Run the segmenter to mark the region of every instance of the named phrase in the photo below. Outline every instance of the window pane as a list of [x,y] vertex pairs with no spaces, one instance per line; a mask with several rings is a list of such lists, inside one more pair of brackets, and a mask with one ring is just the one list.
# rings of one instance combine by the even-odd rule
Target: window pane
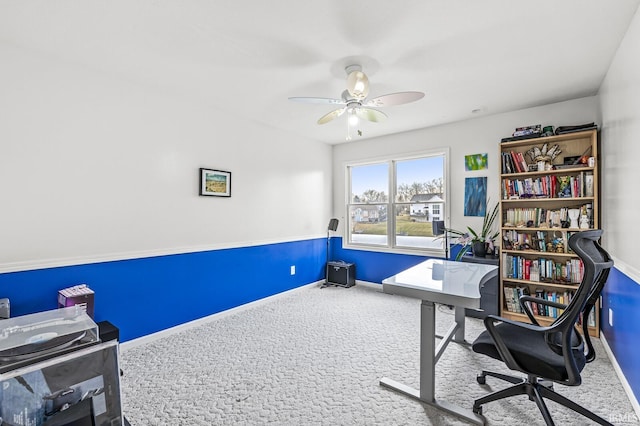
[[396,246],[401,247],[420,248],[441,249],[444,247],[442,239],[436,239],[433,233],[431,221],[427,220],[426,215],[420,215],[410,214],[411,204],[398,204],[396,206],[396,221],[395,219]]
[[430,248],[439,249],[443,247],[441,239],[433,239],[432,220],[442,220],[444,208],[444,156],[435,156],[395,162],[396,180],[396,220],[395,224],[396,244],[399,247]]
[[349,241],[355,243],[371,245],[379,245],[384,246],[388,245],[387,224],[387,204],[367,204],[365,205],[350,206],[349,211]]
[[425,194],[439,194],[443,199],[444,185],[444,156],[440,156],[426,157],[415,159],[399,161],[395,162],[396,168],[396,190],[395,201],[400,202],[410,202],[414,196]]
[[357,203],[388,202],[388,196],[389,187],[388,176],[388,163],[380,163],[378,164],[359,166],[354,166],[350,167],[351,177],[351,203]]

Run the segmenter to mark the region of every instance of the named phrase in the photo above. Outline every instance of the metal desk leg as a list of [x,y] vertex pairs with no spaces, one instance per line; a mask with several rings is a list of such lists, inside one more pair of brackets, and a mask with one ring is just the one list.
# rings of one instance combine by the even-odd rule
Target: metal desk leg
[[465,338],[465,308],[457,307],[456,305],[454,313],[455,318],[455,322],[458,328],[455,335],[453,340],[458,343],[466,343]]
[[435,331],[435,303],[423,300],[421,308],[420,371],[420,400],[430,402],[435,402],[435,366],[436,362]]
[[[435,306],[433,302],[423,300],[421,307],[421,330],[420,353],[420,390],[416,389],[385,377],[380,380],[380,385],[394,390],[400,393],[476,424],[485,425],[485,418],[476,414],[471,411],[445,401],[437,401],[435,397],[435,366],[439,358],[449,341],[464,342],[464,309],[455,307],[455,324],[436,350],[435,340]],[[459,311],[463,313],[459,317]]]

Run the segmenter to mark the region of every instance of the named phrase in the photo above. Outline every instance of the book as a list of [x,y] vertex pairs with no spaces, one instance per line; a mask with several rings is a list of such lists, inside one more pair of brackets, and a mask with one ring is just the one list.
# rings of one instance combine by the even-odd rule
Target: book
[[[541,316],[546,316],[547,314],[545,305],[541,303],[538,303],[538,314]],[[536,289],[535,292],[535,297],[539,299],[544,299],[544,290],[542,289]]]
[[589,197],[593,197],[594,195],[594,177],[593,173],[586,173],[584,176],[585,189],[584,196]]
[[579,132],[588,130],[597,129],[597,125],[593,122],[579,125],[569,126],[560,126],[556,128],[555,133],[557,135],[569,133]]
[[[554,318],[556,317],[556,308],[552,306],[547,306],[548,308],[548,314],[547,316]],[[546,295],[546,299],[553,302],[555,298],[555,292],[547,291]]]
[[515,312],[513,295],[513,291],[512,288],[506,286],[505,285],[504,290],[506,309],[511,312]]
[[518,127],[514,130],[517,131],[523,131],[528,130],[538,133],[536,132],[541,132],[542,127],[541,124],[535,124],[537,125],[533,125]]
[[521,166],[522,166],[522,172],[528,172],[529,170],[528,165],[522,153],[520,152],[518,152],[516,153]]
[[522,166],[519,161],[519,159],[516,152],[512,151],[511,150],[511,155],[512,161],[515,167],[516,172],[519,173],[523,172],[522,167]]
[[540,133],[533,133],[533,134],[511,137],[502,138],[500,142],[508,142],[524,140],[529,139],[538,138],[542,136],[542,134]]

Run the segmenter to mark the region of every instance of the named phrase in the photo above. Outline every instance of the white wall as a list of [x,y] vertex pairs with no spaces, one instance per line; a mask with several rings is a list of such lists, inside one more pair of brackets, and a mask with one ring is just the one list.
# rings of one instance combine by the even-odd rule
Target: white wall
[[[537,124],[558,126],[582,124],[592,122],[598,123],[599,116],[596,97],[588,97],[575,100],[500,114],[409,132],[336,146],[334,150],[334,214],[344,220],[346,212],[345,205],[345,164],[349,161],[354,161],[385,156],[405,155],[409,153],[450,146],[450,181],[448,201],[450,205],[451,218],[447,220],[448,225],[457,229],[462,229],[468,225],[478,229],[482,224],[482,217],[464,217],[464,178],[487,176],[488,196],[492,203],[499,200],[499,186],[500,158],[498,152],[499,143],[502,138],[510,136],[516,127]],[[488,153],[489,169],[485,171],[464,172],[464,155]]]
[[[253,124],[160,89],[59,61],[55,58],[0,43],[0,198],[0,272],[96,260],[103,260],[268,242],[280,242],[324,235],[331,210],[331,147],[311,140],[304,140]],[[232,171],[232,198],[198,197],[199,166]]]
[[605,247],[616,259],[616,266],[638,279],[640,275],[640,260],[638,256],[638,243],[640,239],[640,191],[638,187],[640,178],[640,9],[636,13],[624,39],[617,52],[600,89],[599,93],[603,127],[602,132],[602,164],[603,228],[606,232],[603,238]]

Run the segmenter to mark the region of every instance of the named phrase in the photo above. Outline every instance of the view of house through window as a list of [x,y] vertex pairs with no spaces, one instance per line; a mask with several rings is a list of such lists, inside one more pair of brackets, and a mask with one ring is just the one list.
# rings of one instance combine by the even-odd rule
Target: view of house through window
[[365,245],[375,247],[413,249],[443,249],[443,240],[433,235],[432,221],[444,220],[445,210],[445,153],[440,152],[432,155],[406,159],[388,160],[362,165],[347,165],[347,175],[349,179],[348,228],[348,243],[352,245]]

